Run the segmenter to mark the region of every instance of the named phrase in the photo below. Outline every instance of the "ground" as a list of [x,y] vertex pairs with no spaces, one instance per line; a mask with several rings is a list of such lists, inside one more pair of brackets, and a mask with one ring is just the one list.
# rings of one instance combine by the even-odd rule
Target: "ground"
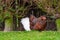
[[60,32],[55,32],[57,31],[53,32],[55,31],[41,31],[43,32],[36,31],[32,31],[28,32],[24,31],[23,32],[19,31],[20,32],[0,32],[0,40],[60,40]]

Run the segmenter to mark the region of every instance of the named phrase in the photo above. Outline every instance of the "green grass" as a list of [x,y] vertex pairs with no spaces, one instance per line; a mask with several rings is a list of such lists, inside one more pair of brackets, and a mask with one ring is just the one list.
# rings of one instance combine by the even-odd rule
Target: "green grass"
[[0,32],[0,40],[60,40],[60,32],[56,32],[55,30],[55,32],[51,31],[47,32],[49,31],[42,32],[36,31],[32,31],[28,32],[24,31],[23,32],[19,31],[21,32]]

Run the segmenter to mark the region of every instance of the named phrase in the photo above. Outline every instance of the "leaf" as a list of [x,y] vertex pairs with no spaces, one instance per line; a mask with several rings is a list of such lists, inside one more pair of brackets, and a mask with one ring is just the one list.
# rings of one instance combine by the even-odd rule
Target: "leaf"
[[11,17],[11,13],[8,11],[5,12],[5,17]]

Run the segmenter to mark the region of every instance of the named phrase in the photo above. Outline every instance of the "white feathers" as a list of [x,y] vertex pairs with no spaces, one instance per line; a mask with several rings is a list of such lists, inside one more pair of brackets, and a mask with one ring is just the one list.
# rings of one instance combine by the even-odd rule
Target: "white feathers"
[[21,21],[21,22],[23,26],[26,31],[31,31],[30,26],[29,18],[27,16],[26,18],[22,18]]

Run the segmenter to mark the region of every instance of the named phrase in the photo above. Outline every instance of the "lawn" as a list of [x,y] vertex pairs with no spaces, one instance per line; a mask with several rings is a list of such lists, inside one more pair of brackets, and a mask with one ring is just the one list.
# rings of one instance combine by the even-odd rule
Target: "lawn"
[[22,31],[16,32],[17,31],[13,32],[0,32],[0,40],[60,40],[60,32],[55,32],[57,31],[53,32],[55,31],[41,31],[43,32],[36,31],[32,31],[28,32],[24,31],[20,32]]

